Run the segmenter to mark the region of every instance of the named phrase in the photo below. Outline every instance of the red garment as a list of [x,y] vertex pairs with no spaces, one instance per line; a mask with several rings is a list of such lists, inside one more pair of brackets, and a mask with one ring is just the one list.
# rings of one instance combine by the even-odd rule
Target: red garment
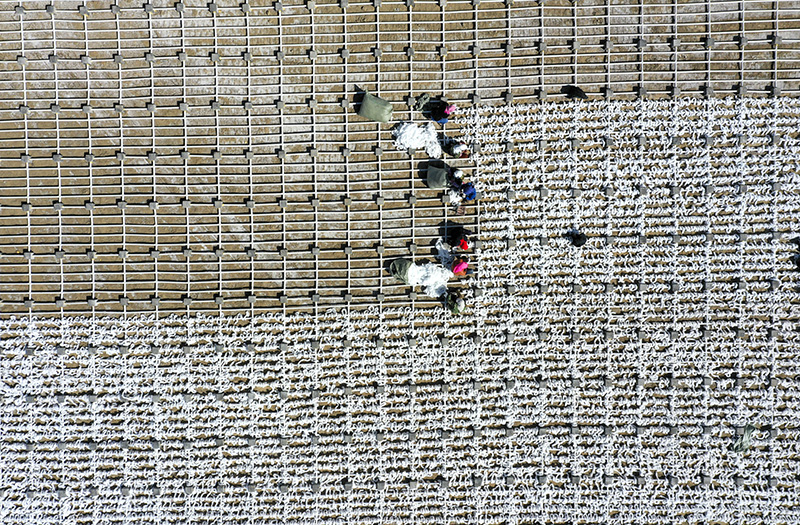
[[461,239],[459,243],[459,247],[463,250],[465,251],[469,250],[469,246],[468,242],[464,239]]

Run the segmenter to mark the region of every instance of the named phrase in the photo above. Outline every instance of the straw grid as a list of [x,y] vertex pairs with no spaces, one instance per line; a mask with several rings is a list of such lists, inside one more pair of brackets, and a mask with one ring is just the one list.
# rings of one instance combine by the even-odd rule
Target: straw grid
[[[367,89],[395,103],[395,118],[421,120],[406,104],[423,92],[446,95],[457,104],[523,102],[557,97],[562,84],[577,83],[593,96],[611,98],[797,94],[799,8],[792,2],[567,3],[425,2],[348,3],[182,2],[5,2],[0,7],[3,69],[0,158],[4,190],[0,198],[4,312],[48,313],[301,310],[309,312],[346,302],[360,308],[381,300],[393,305],[430,304],[412,299],[382,270],[393,257],[425,255],[453,211],[422,184],[427,159],[393,150],[389,127],[368,122],[355,115],[358,89]],[[460,222],[474,223],[479,210],[472,205]],[[456,161],[471,175],[471,162]]]
[[[739,523],[788,524],[800,522],[800,355],[800,277],[793,259],[800,251],[800,101],[797,96],[797,8],[792,2],[571,3],[321,3],[153,2],[75,2],[0,4],[2,79],[0,122],[0,523],[585,523],[608,524]],[[396,119],[423,120],[406,106],[405,95],[446,94],[463,109],[444,129],[473,146],[474,158],[452,161],[475,181],[482,197],[461,216],[423,183],[428,158],[394,151],[389,128],[357,118],[356,85],[394,102]],[[391,278],[384,268],[395,256],[432,260],[431,249],[445,221],[463,222],[479,232],[473,274],[457,283],[469,304],[458,318]],[[584,86],[591,100],[570,102],[557,93],[564,82]],[[575,249],[562,235],[572,227],[589,234],[587,245]],[[731,449],[754,426],[750,448]]]
[[[2,510],[5,523],[205,522],[490,523],[793,523],[797,521],[800,366],[798,354],[798,277],[791,264],[800,206],[796,140],[773,141],[800,124],[797,98],[668,102],[541,104],[469,111],[462,122],[467,138],[486,144],[477,164],[485,194],[476,288],[468,292],[469,314],[456,319],[440,309],[333,308],[314,316],[303,314],[14,318],[2,324],[3,427]],[[576,224],[590,235],[590,242],[578,251],[557,234]],[[748,423],[756,427],[751,450],[732,453],[731,444]],[[614,151],[600,148],[600,133],[618,146]],[[571,137],[594,147],[571,149]],[[554,146],[540,151],[541,138]]]

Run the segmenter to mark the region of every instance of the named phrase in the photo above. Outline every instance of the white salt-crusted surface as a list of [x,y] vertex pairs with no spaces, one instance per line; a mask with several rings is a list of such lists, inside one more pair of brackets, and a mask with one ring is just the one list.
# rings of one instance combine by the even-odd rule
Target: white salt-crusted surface
[[[551,104],[471,111],[462,120],[467,140],[483,143],[475,172],[484,193],[474,283],[483,293],[467,292],[468,312],[457,319],[441,310],[331,308],[318,316],[267,314],[157,318],[145,316],[5,320],[1,326],[0,522],[6,523],[234,523],[238,522],[333,523],[793,523],[798,521],[800,375],[798,274],[791,263],[800,217],[796,140],[800,103],[791,99],[732,99],[719,101]],[[746,423],[757,426],[750,451],[736,454],[729,449]],[[591,236],[580,251],[559,236],[574,225]],[[539,150],[538,138],[561,140]]]

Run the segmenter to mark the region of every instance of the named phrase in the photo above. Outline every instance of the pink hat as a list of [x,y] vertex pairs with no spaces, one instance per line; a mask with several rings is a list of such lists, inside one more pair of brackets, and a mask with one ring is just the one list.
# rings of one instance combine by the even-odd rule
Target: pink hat
[[462,272],[465,272],[468,267],[468,262],[462,260],[455,265],[452,270],[454,274],[458,274]]

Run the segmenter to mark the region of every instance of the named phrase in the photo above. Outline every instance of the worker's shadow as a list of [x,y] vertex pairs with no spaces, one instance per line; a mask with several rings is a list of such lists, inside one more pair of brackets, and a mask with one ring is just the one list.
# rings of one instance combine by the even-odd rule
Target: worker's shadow
[[364,89],[357,85],[354,86],[355,93],[353,96],[352,102],[355,112],[357,113],[361,110],[361,106],[363,102],[364,98],[368,91]]
[[425,183],[427,181],[428,169],[431,164],[432,160],[423,160],[418,163],[417,178]]
[[[437,230],[438,236],[444,243],[449,245],[448,240],[448,234],[456,227],[462,227],[464,226],[450,220],[445,220],[440,223]],[[434,239],[429,246],[430,252],[430,256],[439,263],[439,251],[436,245],[438,239]]]
[[427,187],[429,168],[434,167],[445,169],[449,170],[449,166],[442,160],[438,159],[430,159],[426,160],[421,160],[418,165],[418,179],[425,183]]
[[464,228],[466,233],[469,233],[464,224],[457,223],[451,220],[445,220],[440,223],[438,230],[439,236],[446,241],[450,232],[454,229],[458,227]]

